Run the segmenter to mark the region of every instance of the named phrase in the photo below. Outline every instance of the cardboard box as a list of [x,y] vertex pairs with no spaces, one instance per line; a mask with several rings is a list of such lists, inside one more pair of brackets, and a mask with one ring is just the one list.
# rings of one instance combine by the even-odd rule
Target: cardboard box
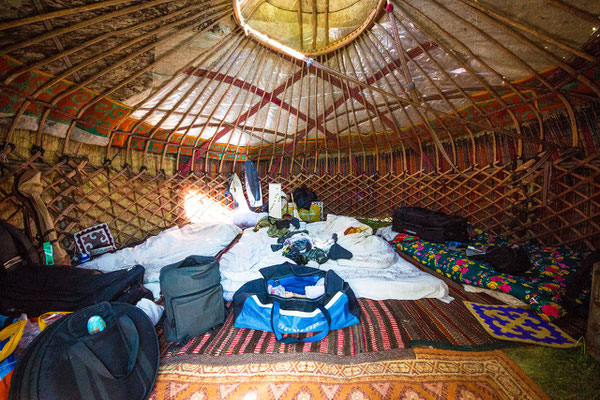
[[296,203],[288,203],[286,207],[281,210],[283,214],[287,213],[293,216],[295,210],[297,210],[301,220],[308,222],[315,222],[320,221],[324,219],[323,203],[321,200],[312,202],[309,210],[301,209],[297,209]]

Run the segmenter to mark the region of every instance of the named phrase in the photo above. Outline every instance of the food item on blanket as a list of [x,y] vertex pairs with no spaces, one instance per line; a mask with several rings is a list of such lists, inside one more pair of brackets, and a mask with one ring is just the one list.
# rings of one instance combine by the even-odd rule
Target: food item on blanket
[[358,226],[360,227],[351,227],[347,228],[344,232],[344,235],[348,235],[362,232],[366,230],[366,228],[362,227]]

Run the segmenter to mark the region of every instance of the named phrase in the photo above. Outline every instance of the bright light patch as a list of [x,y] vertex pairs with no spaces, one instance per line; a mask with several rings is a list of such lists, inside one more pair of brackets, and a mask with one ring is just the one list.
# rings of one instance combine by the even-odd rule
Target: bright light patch
[[257,393],[255,392],[249,392],[244,396],[242,400],[256,400],[258,397]]
[[233,211],[214,200],[197,190],[193,189],[188,189],[184,195],[184,208],[186,216],[190,222],[195,223],[207,224],[208,223],[231,223]]

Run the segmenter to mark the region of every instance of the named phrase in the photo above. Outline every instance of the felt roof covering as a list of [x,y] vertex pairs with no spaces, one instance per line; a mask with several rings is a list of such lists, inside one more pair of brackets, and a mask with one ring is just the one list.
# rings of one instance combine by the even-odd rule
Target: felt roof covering
[[[135,0],[8,0],[0,10],[0,124],[10,128],[3,140],[10,143],[18,127],[37,132],[36,144],[41,147],[43,134],[65,137],[65,153],[72,141],[141,149],[144,153],[202,155],[226,159],[271,156],[293,156],[301,150],[297,144],[310,141],[315,155],[336,150],[382,153],[403,147],[418,152],[421,141],[432,141],[447,160],[444,141],[485,132],[510,138],[517,143],[528,141],[550,149],[557,145],[543,133],[543,119],[562,111],[571,118],[572,146],[580,146],[574,112],[579,105],[600,100],[599,35],[600,2],[593,0],[502,0],[389,0]],[[524,133],[523,125],[537,127]]]

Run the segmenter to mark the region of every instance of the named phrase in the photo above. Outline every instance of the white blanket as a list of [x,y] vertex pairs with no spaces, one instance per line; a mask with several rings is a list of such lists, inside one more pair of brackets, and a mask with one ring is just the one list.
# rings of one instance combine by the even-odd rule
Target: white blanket
[[137,246],[120,250],[113,253],[103,255],[89,262],[80,265],[81,268],[96,269],[107,272],[128,268],[138,264],[145,267],[144,284],[151,291],[156,299],[160,296],[159,277],[161,268],[165,266],[182,260],[191,255],[214,256],[229,245],[242,230],[232,224],[207,225],[197,224],[189,224],[181,228],[175,227],[166,230],[155,236],[149,238],[144,242]]
[[267,229],[265,228],[253,233],[253,227],[244,230],[242,237],[230,250],[223,254],[220,260],[221,281],[225,294],[225,300],[231,300],[234,292],[238,290],[244,283],[259,278],[262,276],[258,271],[262,268],[287,262],[294,262],[283,256],[281,250],[273,252],[270,246],[277,243],[277,238],[270,238],[267,234]]
[[[318,267],[324,270],[332,269],[347,281],[357,296],[380,300],[386,299],[413,300],[424,298],[437,298],[446,301],[453,300],[448,295],[448,288],[445,282],[417,268],[400,257],[386,241],[372,234],[372,229],[353,218],[329,214],[327,221],[307,224],[306,229],[315,241],[324,243],[336,232],[338,236],[338,243],[354,254],[351,260],[330,260]],[[220,263],[223,284],[226,299],[231,300],[233,293],[246,282],[260,277],[259,269],[268,266],[292,261],[282,255],[282,251],[273,252],[269,246],[277,242],[277,238],[269,238],[266,233],[267,229],[262,229],[257,232],[247,229],[238,243],[223,256]],[[351,227],[363,229],[363,231],[344,236],[344,231]],[[319,266],[315,263],[309,266]]]

